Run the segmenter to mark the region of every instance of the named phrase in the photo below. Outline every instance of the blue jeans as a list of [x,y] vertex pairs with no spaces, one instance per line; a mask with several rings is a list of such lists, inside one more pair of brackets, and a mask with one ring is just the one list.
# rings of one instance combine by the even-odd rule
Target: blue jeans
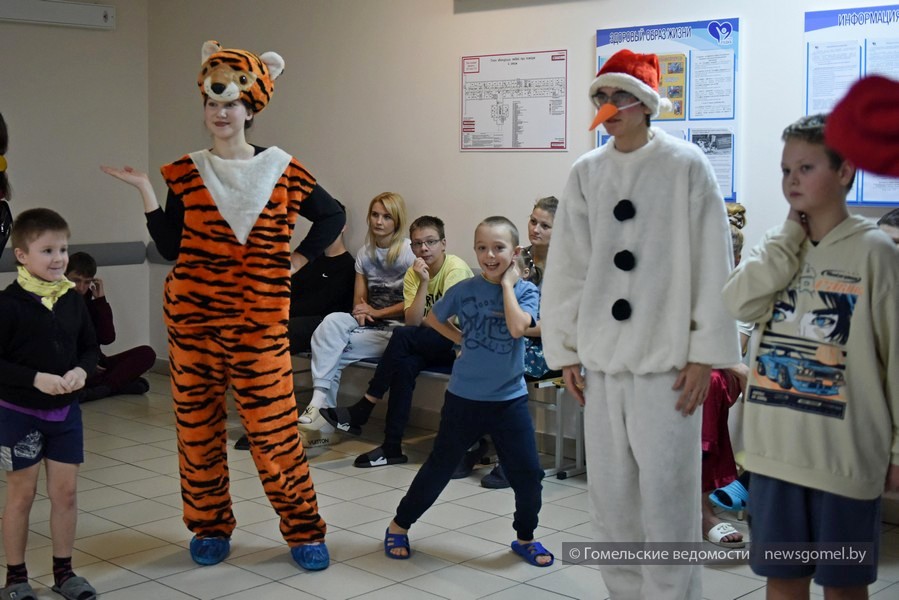
[[496,447],[503,469],[515,496],[515,508],[513,526],[520,540],[532,541],[542,503],[542,479],[544,474],[540,465],[536,447],[534,427],[528,410],[527,395],[509,401],[486,401],[468,400],[447,392],[441,415],[441,421],[431,454],[414,479],[407,493],[398,506],[394,522],[406,530],[432,505],[450,480],[452,474],[469,447],[482,436],[490,434]]
[[410,417],[412,401],[417,377],[421,371],[432,367],[450,367],[455,359],[452,342],[430,327],[418,326],[403,326],[395,329],[380,360],[374,375],[370,381],[367,393],[376,398],[382,398],[389,388],[388,410],[387,408],[384,442],[388,445],[400,445]]
[[381,321],[362,327],[350,313],[331,313],[324,318],[322,322],[315,330],[311,340],[312,355],[310,367],[315,389],[309,406],[318,407],[336,407],[337,394],[343,370],[346,366],[367,358],[379,358],[387,347],[391,334],[397,323],[393,321]]

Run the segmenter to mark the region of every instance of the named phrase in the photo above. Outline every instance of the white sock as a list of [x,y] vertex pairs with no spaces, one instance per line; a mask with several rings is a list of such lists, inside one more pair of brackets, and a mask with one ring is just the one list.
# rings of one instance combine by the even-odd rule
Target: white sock
[[298,422],[306,424],[311,423],[312,418],[305,413],[311,408],[315,408],[319,409],[327,405],[328,395],[327,389],[321,388],[314,388],[313,395],[307,408],[300,417]]

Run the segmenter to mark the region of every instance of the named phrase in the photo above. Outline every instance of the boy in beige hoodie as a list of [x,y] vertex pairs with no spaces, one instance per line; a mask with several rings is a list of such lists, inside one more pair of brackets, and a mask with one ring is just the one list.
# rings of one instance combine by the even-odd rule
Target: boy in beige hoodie
[[[881,492],[899,488],[899,431],[894,418],[899,412],[899,256],[892,242],[872,221],[849,214],[845,199],[855,176],[855,166],[824,144],[825,115],[803,117],[785,129],[782,162],[782,189],[790,208],[785,224],[771,231],[731,275],[723,291],[725,303],[737,319],[757,323],[744,416],[745,466],[753,475],[750,493],[752,547],[750,561],[753,571],[768,578],[768,599],[808,599],[811,578],[824,587],[826,597],[867,598],[867,585],[876,580]],[[783,544],[846,544],[869,550],[864,563],[853,566],[832,561],[807,564],[776,563],[766,551]]]

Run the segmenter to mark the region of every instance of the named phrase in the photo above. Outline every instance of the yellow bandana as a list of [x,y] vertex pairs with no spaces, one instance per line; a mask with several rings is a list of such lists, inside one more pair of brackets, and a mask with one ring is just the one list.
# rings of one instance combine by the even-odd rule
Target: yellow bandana
[[0,172],[5,172],[7,168],[8,164],[6,159],[4,155],[0,154]]
[[51,282],[45,281],[33,275],[23,266],[19,264],[17,282],[23,289],[40,297],[42,303],[47,309],[52,310],[57,300],[76,285],[65,277],[59,280]]

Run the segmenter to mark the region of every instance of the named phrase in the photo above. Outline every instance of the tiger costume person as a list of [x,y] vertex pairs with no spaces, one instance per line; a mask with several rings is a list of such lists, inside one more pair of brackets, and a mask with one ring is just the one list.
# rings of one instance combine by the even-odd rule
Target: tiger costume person
[[9,208],[8,203],[11,194],[7,173],[7,161],[4,155],[8,149],[8,133],[6,123],[1,112],[0,112],[0,256],[2,256],[5,247],[10,236],[13,221],[12,214]]
[[[214,40],[204,43],[198,84],[204,98],[205,124],[212,136],[212,148],[189,154],[161,169],[169,191],[164,212],[159,205],[147,175],[130,167],[101,167],[103,171],[137,188],[141,192],[149,230],[162,256],[177,262],[165,281],[163,305],[168,332],[172,391],[175,406],[184,521],[194,535],[189,547],[193,561],[206,566],[226,559],[236,521],[232,511],[227,460],[226,391],[230,386],[265,492],[281,519],[280,528],[295,561],[306,570],[322,570],[330,564],[325,540],[326,526],[320,515],[306,457],[298,432],[287,330],[291,274],[322,253],[339,235],[345,224],[345,212],[298,161],[277,147],[263,148],[248,144],[244,131],[272,97],[274,79],[283,71],[284,59],[271,51],[258,56],[244,50],[224,49]],[[290,241],[297,215],[313,221],[309,233],[291,254]]]

